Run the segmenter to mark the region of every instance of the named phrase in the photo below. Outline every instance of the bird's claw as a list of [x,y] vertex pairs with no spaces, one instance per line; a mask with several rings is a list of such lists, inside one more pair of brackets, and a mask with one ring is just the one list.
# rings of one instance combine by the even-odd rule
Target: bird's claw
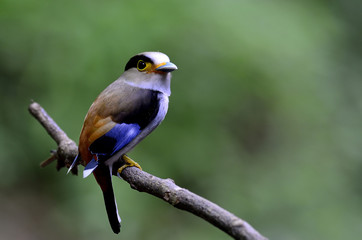
[[121,173],[125,168],[130,167],[136,167],[140,169],[141,170],[142,170],[141,166],[136,162],[126,155],[124,155],[123,154],[122,159],[124,162],[124,163],[117,171],[120,175]]

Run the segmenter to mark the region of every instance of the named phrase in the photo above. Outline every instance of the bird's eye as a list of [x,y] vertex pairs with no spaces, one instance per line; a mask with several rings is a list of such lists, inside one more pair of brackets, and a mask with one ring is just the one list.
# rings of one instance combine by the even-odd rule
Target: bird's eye
[[147,65],[143,60],[139,60],[137,64],[137,69],[140,71],[142,71],[146,69]]

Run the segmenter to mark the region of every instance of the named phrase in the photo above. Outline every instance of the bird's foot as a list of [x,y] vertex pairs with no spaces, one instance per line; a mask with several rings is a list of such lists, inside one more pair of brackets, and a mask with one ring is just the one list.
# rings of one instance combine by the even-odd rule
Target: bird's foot
[[125,168],[130,167],[136,167],[140,169],[141,170],[142,170],[141,166],[136,162],[126,155],[124,154],[122,157],[123,162],[124,160],[124,165],[122,165],[118,170],[119,175]]

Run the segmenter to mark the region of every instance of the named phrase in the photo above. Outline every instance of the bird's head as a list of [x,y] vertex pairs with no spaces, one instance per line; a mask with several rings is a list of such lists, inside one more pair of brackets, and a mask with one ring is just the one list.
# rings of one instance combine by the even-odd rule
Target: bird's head
[[136,87],[144,88],[162,92],[169,96],[171,92],[170,87],[171,71],[177,70],[177,66],[171,62],[168,56],[160,52],[143,52],[132,57],[128,62],[125,67],[125,71],[121,77],[128,83]]

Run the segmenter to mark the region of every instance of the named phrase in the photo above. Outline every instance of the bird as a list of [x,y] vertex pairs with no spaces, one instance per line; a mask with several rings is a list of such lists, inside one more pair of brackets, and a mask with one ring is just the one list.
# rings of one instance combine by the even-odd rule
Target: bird
[[96,180],[102,191],[109,222],[114,233],[119,234],[121,226],[120,224],[121,220],[119,216],[111,179],[112,175],[116,175],[120,176],[121,171],[126,167],[135,166],[141,169],[140,165],[126,155],[131,150],[142,140],[154,130],[164,119],[168,109],[169,97],[171,93],[170,85],[171,81],[171,72],[178,69],[176,65],[170,61],[169,57],[165,54],[160,52],[143,52],[132,57],[125,66],[124,72],[121,76],[102,91],[90,107],[85,117],[79,140],[78,153],[68,171],[78,164],[85,166],[83,173],[84,178],[93,173]]

